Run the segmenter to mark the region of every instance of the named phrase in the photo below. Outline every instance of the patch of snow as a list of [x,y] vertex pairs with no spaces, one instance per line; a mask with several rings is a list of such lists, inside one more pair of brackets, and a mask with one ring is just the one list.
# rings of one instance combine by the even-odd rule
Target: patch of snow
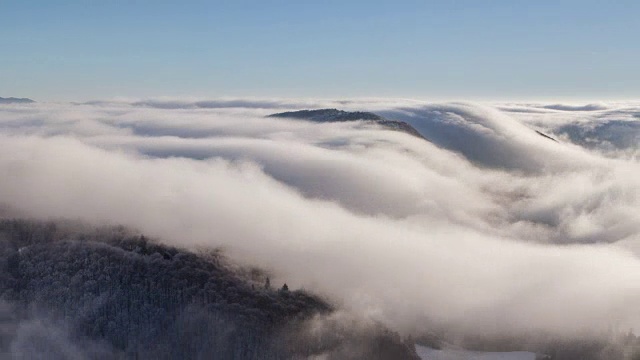
[[416,345],[416,352],[422,360],[536,360],[536,354],[531,352],[526,352],[522,351],[518,352],[481,352],[461,350],[438,350],[423,346]]

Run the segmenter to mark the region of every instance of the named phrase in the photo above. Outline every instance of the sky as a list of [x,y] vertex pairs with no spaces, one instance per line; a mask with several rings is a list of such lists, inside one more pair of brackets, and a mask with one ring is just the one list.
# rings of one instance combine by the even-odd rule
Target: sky
[[28,97],[44,101],[67,101],[122,97],[223,97],[227,96],[286,97],[399,97],[464,100],[491,99],[631,99],[640,95],[640,47],[636,46],[640,25],[637,19],[640,3],[636,1],[522,1],[518,0],[470,1],[274,1],[114,1],[0,0],[0,96]]

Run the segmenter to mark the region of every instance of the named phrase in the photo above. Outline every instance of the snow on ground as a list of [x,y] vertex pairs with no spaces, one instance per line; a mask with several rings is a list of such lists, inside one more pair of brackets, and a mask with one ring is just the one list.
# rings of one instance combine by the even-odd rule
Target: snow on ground
[[477,352],[461,350],[438,350],[427,347],[416,345],[416,351],[422,360],[536,360],[536,354],[529,352]]

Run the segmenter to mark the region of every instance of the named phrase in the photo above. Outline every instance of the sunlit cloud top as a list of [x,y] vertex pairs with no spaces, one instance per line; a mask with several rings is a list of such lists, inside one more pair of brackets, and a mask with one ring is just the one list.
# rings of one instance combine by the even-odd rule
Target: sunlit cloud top
[[[289,99],[165,100],[100,101],[87,104],[17,104],[0,106],[0,197],[3,213],[43,219],[68,218],[99,224],[122,224],[176,246],[222,248],[234,261],[267,268],[277,280],[323,294],[347,311],[376,319],[400,331],[427,330],[436,326],[478,334],[524,334],[535,330],[564,336],[605,331],[611,326],[638,327],[637,305],[640,279],[640,201],[638,147],[638,103],[601,103],[593,105],[432,103],[399,100],[335,101]],[[321,123],[265,116],[299,106],[311,108],[336,107],[348,110],[371,111],[387,118],[406,122],[422,134],[417,136],[365,121]]]

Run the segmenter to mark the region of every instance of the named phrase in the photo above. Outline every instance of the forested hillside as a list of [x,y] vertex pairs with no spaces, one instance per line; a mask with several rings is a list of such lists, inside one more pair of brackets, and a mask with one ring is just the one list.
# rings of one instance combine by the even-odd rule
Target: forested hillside
[[413,348],[402,343],[399,337],[379,325],[351,328],[330,319],[334,309],[326,301],[300,290],[291,290],[285,285],[272,287],[265,273],[257,269],[246,269],[233,265],[217,251],[192,252],[162,245],[121,227],[93,228],[76,223],[3,220],[0,224],[0,261],[2,268],[0,286],[2,296],[0,345],[2,354],[19,358],[76,359],[93,358],[178,359],[268,359],[305,358],[310,355],[325,354],[337,359],[410,359],[416,356]]

